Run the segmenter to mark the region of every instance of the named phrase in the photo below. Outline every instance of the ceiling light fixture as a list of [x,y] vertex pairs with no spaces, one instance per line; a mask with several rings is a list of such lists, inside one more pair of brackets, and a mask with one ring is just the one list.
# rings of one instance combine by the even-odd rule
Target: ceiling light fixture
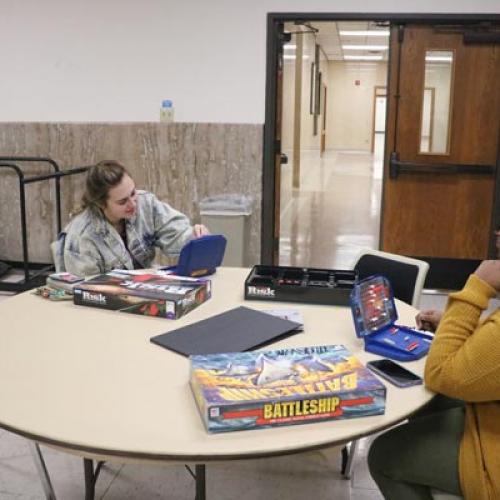
[[284,46],[283,44],[283,48],[286,50],[287,49],[294,50],[296,49],[296,45],[294,44],[285,44]]
[[452,57],[450,56],[426,56],[425,59],[426,61],[435,62],[450,62],[452,61]]
[[356,60],[363,61],[361,60],[368,61],[378,61],[382,60],[383,56],[381,55],[344,55],[344,60]]
[[[290,54],[286,54],[282,56],[284,57],[282,58],[287,59],[294,59],[297,57],[294,55]],[[309,55],[304,55],[303,54],[302,59],[309,59]]]
[[342,36],[363,36],[384,37],[388,37],[391,33],[388,31],[379,30],[357,31],[342,30],[338,32]]
[[388,46],[384,45],[342,45],[342,49],[345,50],[368,50],[366,51],[375,50],[380,50],[380,51],[384,50],[388,50]]

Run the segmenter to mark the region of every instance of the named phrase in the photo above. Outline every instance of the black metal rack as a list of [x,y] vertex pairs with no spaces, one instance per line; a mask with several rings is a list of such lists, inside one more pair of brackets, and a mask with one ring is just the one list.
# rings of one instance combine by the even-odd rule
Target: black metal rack
[[[69,170],[61,170],[58,164],[52,158],[42,157],[0,156],[0,168],[7,168],[12,170],[17,174],[19,183],[20,210],[22,239],[23,261],[2,261],[13,268],[22,269],[24,272],[24,279],[17,282],[7,282],[0,280],[0,291],[6,291],[21,292],[40,285],[44,283],[46,277],[53,269],[53,263],[30,263],[28,252],[28,235],[26,219],[26,200],[25,185],[46,180],[54,179],[55,183],[56,214],[57,226],[57,234],[61,231],[62,226],[61,207],[60,178],[85,172],[90,166],[75,167]],[[54,172],[47,174],[25,177],[21,167],[16,163],[26,163],[29,162],[48,163],[52,168]]]

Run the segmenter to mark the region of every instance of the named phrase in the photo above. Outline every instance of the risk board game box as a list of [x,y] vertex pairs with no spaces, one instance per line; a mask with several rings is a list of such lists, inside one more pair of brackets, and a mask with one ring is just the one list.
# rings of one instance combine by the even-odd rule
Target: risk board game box
[[114,310],[130,313],[174,319],[181,317],[210,298],[211,294],[211,280],[173,276],[162,274],[140,274],[122,273],[113,271],[74,285],[74,304]]
[[260,351],[191,356],[190,384],[198,407],[206,428],[210,432],[218,432],[262,428],[368,416],[383,414],[385,409],[386,388],[363,364],[342,345],[332,345]]

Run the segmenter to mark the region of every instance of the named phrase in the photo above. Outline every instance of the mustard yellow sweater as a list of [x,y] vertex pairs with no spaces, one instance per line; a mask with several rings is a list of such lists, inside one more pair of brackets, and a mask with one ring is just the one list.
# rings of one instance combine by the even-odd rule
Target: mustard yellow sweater
[[459,471],[462,490],[467,500],[500,500],[500,308],[491,314],[484,322],[480,323],[480,314],[487,308],[489,300],[496,294],[494,289],[473,274],[468,280],[463,290],[450,295],[447,308],[441,321],[427,359],[425,374],[425,384],[432,390],[454,398],[463,399],[466,403],[465,426],[460,448]]

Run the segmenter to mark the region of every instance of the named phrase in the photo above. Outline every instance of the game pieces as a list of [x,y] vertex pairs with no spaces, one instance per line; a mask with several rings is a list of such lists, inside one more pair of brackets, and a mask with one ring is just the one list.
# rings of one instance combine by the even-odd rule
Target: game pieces
[[401,361],[407,361],[419,359],[428,352],[433,337],[426,332],[422,332],[408,327],[396,325],[395,322],[398,317],[391,287],[389,281],[383,276],[377,275],[362,280],[354,286],[351,297],[351,307],[357,336],[363,338],[365,342],[365,350]]
[[357,280],[357,271],[351,270],[335,270],[292,267],[255,265],[245,281],[245,299],[310,303],[332,305],[349,305],[349,297],[354,284]]

